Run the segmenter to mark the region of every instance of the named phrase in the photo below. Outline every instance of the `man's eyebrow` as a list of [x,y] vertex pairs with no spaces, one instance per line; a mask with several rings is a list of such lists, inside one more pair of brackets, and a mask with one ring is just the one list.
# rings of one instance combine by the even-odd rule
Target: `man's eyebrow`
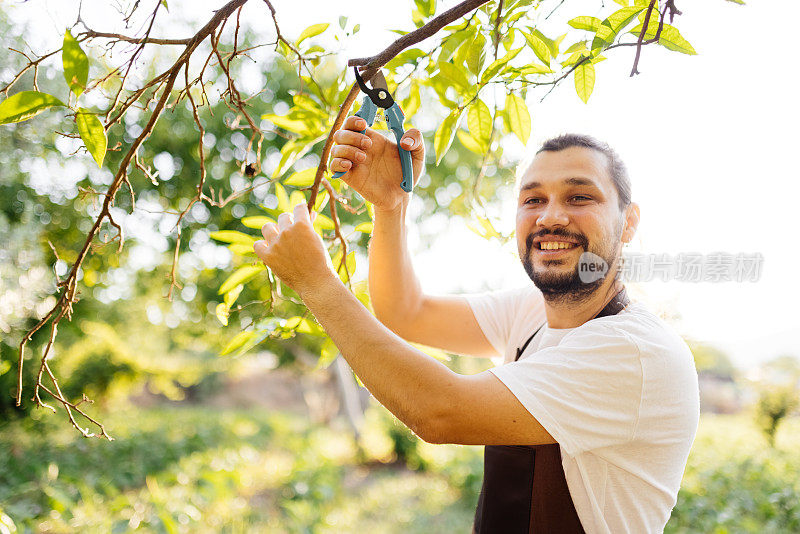
[[[564,183],[568,185],[580,185],[591,186],[596,188],[597,186],[595,182],[591,180],[585,178],[577,177],[571,177],[563,180]],[[527,183],[520,188],[520,192],[538,188],[542,186],[541,182],[536,181],[532,181]]]

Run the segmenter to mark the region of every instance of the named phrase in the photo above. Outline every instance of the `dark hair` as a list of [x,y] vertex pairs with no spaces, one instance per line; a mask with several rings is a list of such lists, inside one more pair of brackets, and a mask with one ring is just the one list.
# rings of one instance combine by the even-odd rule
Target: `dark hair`
[[624,210],[631,202],[631,183],[626,167],[617,153],[606,143],[587,135],[579,134],[563,134],[545,141],[536,154],[545,151],[557,152],[572,147],[586,147],[597,151],[605,155],[608,161],[608,170],[618,194],[620,210]]

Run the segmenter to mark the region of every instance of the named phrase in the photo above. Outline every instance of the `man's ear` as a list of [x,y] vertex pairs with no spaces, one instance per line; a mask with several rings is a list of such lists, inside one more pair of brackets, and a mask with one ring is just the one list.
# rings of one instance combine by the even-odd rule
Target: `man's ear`
[[631,242],[637,229],[640,218],[640,210],[638,204],[632,201],[627,207],[625,211],[624,218],[625,221],[621,239],[623,243],[627,243]]

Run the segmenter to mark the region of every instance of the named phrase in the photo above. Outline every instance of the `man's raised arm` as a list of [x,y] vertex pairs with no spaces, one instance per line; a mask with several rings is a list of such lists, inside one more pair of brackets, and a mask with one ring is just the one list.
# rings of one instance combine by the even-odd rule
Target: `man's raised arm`
[[[359,132],[367,125],[360,117],[350,117],[335,137],[337,143],[332,152],[331,171],[348,171],[341,177],[375,207],[374,227],[369,249],[369,289],[373,308],[377,317],[382,323],[404,339],[456,353],[480,356],[497,356],[498,354],[485,337],[466,299],[458,296],[430,296],[423,293],[413,268],[407,245],[406,212],[411,195],[400,188],[400,161],[395,143],[378,132],[368,129],[364,135]],[[409,128],[401,142],[404,149],[411,150],[414,182],[418,181],[424,163],[424,146],[420,132]]]

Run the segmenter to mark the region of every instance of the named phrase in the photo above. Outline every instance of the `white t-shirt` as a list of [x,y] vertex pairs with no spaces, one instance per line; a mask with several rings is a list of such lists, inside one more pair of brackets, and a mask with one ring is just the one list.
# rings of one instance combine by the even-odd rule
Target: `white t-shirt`
[[571,329],[542,328],[515,363],[516,351],[546,319],[542,294],[533,285],[525,288],[465,296],[489,342],[506,358],[503,364],[491,370],[560,445],[565,476],[576,510],[586,533],[639,533],[662,532],[674,505],[699,418],[699,398],[697,376],[691,352],[685,342],[668,325],[636,301],[616,315],[597,318]]

